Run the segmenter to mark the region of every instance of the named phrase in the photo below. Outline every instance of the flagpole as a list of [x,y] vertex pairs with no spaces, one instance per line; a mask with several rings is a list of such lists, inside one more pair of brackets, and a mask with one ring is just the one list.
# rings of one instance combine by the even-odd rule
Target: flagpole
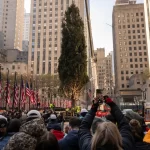
[[18,108],[20,112],[21,99],[21,91],[22,79],[22,74],[21,76],[20,87],[20,91],[19,104],[19,108]]
[[5,107],[7,111],[7,106],[8,94],[8,85],[9,87],[8,83],[9,71],[8,67],[7,70],[8,71],[7,74],[7,85],[6,89],[7,87],[6,92],[6,102]]
[[15,100],[16,88],[16,77],[17,73],[15,71],[14,82],[14,91],[13,95],[14,93],[13,98],[12,110],[14,110],[14,104]]

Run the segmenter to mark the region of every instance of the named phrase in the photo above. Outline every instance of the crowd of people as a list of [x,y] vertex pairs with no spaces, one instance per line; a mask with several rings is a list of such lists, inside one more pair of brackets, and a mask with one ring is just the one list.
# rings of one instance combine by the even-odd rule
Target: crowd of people
[[108,97],[104,101],[111,109],[111,114],[105,118],[100,118],[95,116],[98,108],[100,104],[99,103],[98,98],[94,98],[91,110],[82,109],[79,117],[75,116],[71,117],[68,124],[64,124],[65,120],[62,114],[57,114],[53,112],[43,112],[42,114],[36,110],[31,110],[28,112],[22,112],[11,113],[7,112],[0,115],[0,150],[150,150],[150,131],[145,124],[143,116],[142,118],[138,113],[130,112],[124,115],[115,103]]

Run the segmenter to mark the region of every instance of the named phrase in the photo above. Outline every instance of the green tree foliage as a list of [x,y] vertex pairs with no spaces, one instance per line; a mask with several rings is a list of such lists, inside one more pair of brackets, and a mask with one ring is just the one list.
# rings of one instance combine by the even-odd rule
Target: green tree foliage
[[66,97],[71,98],[74,106],[75,102],[75,101],[78,97],[84,85],[88,82],[87,69],[87,60],[86,45],[84,33],[84,24],[80,15],[78,7],[75,6],[75,4],[72,4],[65,13],[65,15],[62,21],[62,38],[61,51],[61,55],[59,59],[59,66],[58,68],[59,76],[61,83],[61,88]]
[[150,73],[148,68],[147,71],[146,69],[142,75],[143,81],[145,81],[150,78]]

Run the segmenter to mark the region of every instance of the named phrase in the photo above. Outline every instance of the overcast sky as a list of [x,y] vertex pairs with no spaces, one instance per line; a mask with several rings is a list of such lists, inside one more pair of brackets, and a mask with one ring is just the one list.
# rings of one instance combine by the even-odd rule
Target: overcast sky
[[[91,10],[91,14],[92,30],[93,36],[94,48],[96,49],[102,47],[104,47],[106,49],[106,53],[110,53],[108,52],[113,51],[112,30],[111,26],[106,25],[108,24],[112,25],[112,13],[113,5],[115,4],[115,0],[90,0],[91,2],[90,6]],[[27,12],[30,12],[30,1],[32,0],[25,0],[25,8]],[[144,0],[136,0],[140,3],[143,3]]]

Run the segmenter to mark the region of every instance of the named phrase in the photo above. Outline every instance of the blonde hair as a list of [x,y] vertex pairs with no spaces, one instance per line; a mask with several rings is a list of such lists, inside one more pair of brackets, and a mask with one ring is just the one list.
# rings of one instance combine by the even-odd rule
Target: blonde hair
[[[99,124],[98,123],[96,130],[96,131],[92,139],[91,148],[91,150],[96,150],[98,148],[105,147],[105,149],[109,149],[110,149],[110,148],[109,145],[110,147],[111,145],[111,150],[123,150],[122,147],[122,139],[120,134],[118,130],[116,125],[110,122],[104,122]],[[109,147],[109,148],[106,148],[108,147]]]

